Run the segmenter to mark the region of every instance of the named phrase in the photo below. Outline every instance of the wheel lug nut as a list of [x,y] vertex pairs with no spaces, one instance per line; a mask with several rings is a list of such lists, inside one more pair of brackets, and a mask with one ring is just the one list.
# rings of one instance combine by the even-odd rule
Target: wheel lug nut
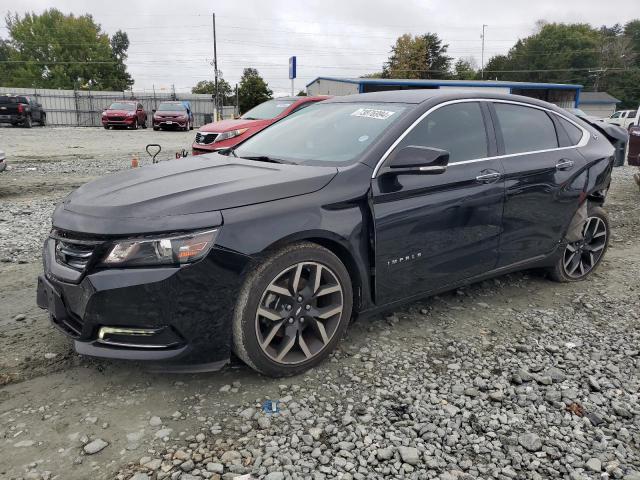
[[294,323],[294,318],[292,317],[291,316],[288,320],[288,321],[290,324]]
[[291,310],[292,308],[292,306],[287,304],[285,308],[287,311]]
[[305,308],[305,310],[309,311],[311,308],[311,306],[310,305],[306,305]]
[[303,298],[302,296],[298,296],[297,299],[298,302],[302,302]]
[[299,320],[300,323],[304,323],[304,317],[301,317]]

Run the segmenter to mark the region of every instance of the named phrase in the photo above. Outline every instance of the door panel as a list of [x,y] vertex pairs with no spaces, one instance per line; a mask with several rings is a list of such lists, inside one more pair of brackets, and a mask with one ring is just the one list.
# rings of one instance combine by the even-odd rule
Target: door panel
[[449,166],[444,173],[435,175],[403,174],[383,170],[372,183],[373,209],[375,225],[376,301],[381,304],[437,289],[460,280],[469,278],[492,269],[496,266],[504,196],[503,170],[499,160],[488,158],[496,154],[495,136],[488,108],[478,102],[466,101],[442,106],[430,113],[407,134],[390,156],[405,146],[435,147],[450,153]]
[[[499,148],[506,156],[502,158],[505,177],[505,197],[502,233],[498,266],[502,267],[551,253],[561,239],[581,200],[585,180],[584,159],[575,148],[559,148],[556,126],[549,113],[538,109],[514,105],[495,103],[492,111],[496,124]],[[569,137],[562,131],[562,137],[569,141]],[[540,152],[528,154],[527,149]]]
[[394,178],[382,176],[373,182],[376,254],[376,301],[381,304],[437,289],[448,284],[494,269],[497,261],[504,193],[503,179],[488,183],[477,181],[476,177],[493,172],[501,173],[501,165],[498,159],[473,163],[451,165],[443,175],[400,175]]

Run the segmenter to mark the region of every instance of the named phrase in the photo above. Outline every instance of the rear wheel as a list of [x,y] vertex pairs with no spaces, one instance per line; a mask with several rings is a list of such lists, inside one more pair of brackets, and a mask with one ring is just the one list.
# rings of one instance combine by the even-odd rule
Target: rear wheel
[[233,327],[233,343],[235,353],[251,367],[268,376],[287,376],[300,373],[316,365],[329,355],[346,331],[352,312],[352,287],[348,273],[340,260],[330,251],[318,245],[306,242],[288,246],[274,253],[249,275],[240,293],[234,314]]
[[550,271],[551,278],[560,282],[570,282],[583,280],[599,265],[607,249],[610,235],[610,229],[608,216],[604,208],[591,206],[582,230],[582,238],[578,241],[566,244],[562,255]]
[[46,116],[45,114],[41,114],[40,124],[41,126],[45,126],[46,124]]
[[147,128],[147,118],[145,117],[143,122],[142,124],[142,128],[145,129]]
[[28,116],[27,116],[23,122],[23,126],[26,128],[32,128],[32,119],[30,115]]

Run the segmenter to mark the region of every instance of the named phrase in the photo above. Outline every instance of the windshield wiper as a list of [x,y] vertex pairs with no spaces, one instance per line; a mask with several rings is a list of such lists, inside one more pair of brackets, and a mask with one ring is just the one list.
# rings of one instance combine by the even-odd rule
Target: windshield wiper
[[287,160],[279,159],[266,156],[262,155],[264,156],[253,156],[239,157],[245,159],[265,162],[283,164],[295,164],[295,163]]
[[247,120],[258,120],[258,118],[252,117],[241,117],[242,119]]

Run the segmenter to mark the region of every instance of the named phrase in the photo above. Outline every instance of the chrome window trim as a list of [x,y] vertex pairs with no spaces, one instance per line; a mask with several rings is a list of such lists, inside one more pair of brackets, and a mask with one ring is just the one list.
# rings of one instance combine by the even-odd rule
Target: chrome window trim
[[566,116],[560,113],[548,108],[519,101],[487,98],[470,98],[468,99],[462,99],[452,100],[438,104],[426,111],[407,128],[394,142],[383,155],[376,165],[371,177],[372,179],[376,178],[383,164],[390,154],[405,137],[425,118],[433,112],[445,106],[461,103],[484,102],[503,103],[517,105],[542,110],[549,113],[554,114],[566,120],[581,130],[583,134],[581,140],[576,144],[571,146],[509,154],[467,160],[449,163],[448,166],[461,165],[504,158],[566,150],[583,147],[588,143],[591,134],[583,127]]

